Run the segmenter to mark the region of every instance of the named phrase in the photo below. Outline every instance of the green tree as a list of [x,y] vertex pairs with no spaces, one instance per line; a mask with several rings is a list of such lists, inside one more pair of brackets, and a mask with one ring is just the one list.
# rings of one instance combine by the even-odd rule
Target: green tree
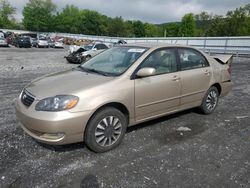
[[204,11],[201,12],[201,13],[194,16],[196,21],[197,29],[197,36],[207,36],[207,31],[210,24],[211,23],[212,15]]
[[104,24],[105,17],[99,13],[95,11],[89,10],[82,10],[81,12],[82,16],[81,25],[81,31],[83,34],[92,35],[103,35],[107,29],[106,28],[107,26],[105,22]]
[[29,0],[29,1],[26,5],[23,10],[23,23],[26,29],[33,31],[54,31],[54,24],[56,8],[55,4],[51,1],[53,0]]
[[162,36],[162,32],[160,27],[158,25],[146,23],[144,24],[145,32],[145,36],[148,37],[158,37]]
[[81,23],[82,16],[80,10],[76,7],[72,5],[66,5],[66,7],[61,12],[56,15],[54,21],[55,19],[54,25],[55,23],[55,30],[61,32],[76,33],[80,33]]
[[145,31],[144,24],[142,22],[138,20],[138,21],[133,22],[134,33],[136,37],[144,37],[145,35]]
[[168,24],[164,24],[161,26],[163,31],[163,36],[166,37],[177,37],[179,36],[180,24],[181,23],[166,23]]
[[248,23],[247,17],[247,13],[245,9],[243,8],[237,8],[236,10],[232,11],[228,11],[227,14],[225,25],[226,34],[229,36],[234,36],[247,35],[250,26]]
[[119,37],[126,36],[126,26],[124,20],[123,21],[122,17],[116,17],[113,19],[109,19],[108,29],[108,33],[110,36],[114,36]]
[[212,19],[210,25],[208,26],[207,33],[208,36],[224,36],[226,35],[225,24],[225,18],[224,20],[223,16],[215,15]]
[[189,14],[185,14],[182,18],[180,29],[180,35],[184,37],[191,37],[195,36],[196,32],[196,25],[193,14],[191,13],[187,13]]
[[15,27],[15,20],[13,16],[15,14],[15,10],[17,10],[6,0],[0,0],[0,28],[11,28]]
[[129,37],[135,37],[134,30],[133,21],[126,21],[124,22],[126,34],[125,32],[124,36]]

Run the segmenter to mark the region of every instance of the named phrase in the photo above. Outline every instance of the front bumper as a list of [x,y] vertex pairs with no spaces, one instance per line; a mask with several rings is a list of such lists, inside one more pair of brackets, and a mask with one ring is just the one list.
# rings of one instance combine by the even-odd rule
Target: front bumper
[[47,143],[45,144],[60,145],[74,143],[84,141],[84,131],[87,123],[91,115],[90,111],[80,112],[73,113],[68,111],[55,112],[51,112],[35,111],[35,105],[38,101],[34,101],[30,107],[25,106],[21,101],[19,96],[19,99],[15,103],[16,114],[18,119],[21,123],[21,126],[26,133],[40,142]]

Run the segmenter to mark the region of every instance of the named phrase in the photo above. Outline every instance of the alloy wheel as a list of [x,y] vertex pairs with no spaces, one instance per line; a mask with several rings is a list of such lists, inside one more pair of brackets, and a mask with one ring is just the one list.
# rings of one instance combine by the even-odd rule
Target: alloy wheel
[[114,116],[109,116],[104,118],[98,123],[98,124],[95,130],[95,139],[97,144],[101,146],[110,146],[114,144],[119,138],[122,132],[122,126],[121,122],[118,117]]
[[216,92],[217,91],[211,90],[208,94],[206,100],[206,108],[210,111],[211,111],[216,107],[218,100],[218,96]]

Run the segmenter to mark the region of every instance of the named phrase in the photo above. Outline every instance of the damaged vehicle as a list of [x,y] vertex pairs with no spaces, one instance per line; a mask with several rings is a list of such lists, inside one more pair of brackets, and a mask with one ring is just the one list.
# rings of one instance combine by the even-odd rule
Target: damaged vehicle
[[82,52],[84,52],[87,50],[85,49],[80,47],[79,49],[71,53],[67,56],[63,57],[70,63],[74,63],[79,64],[85,61],[85,57],[83,55],[82,57]]
[[[100,53],[109,48],[106,44],[102,43],[99,43],[95,44],[90,44],[82,46],[81,47],[77,49],[76,47],[72,47],[70,50],[70,51],[74,51],[67,56],[65,56],[65,57],[69,63],[81,63],[88,60],[94,56],[95,56]],[[78,49],[75,51],[73,50]]]
[[140,43],[138,44],[125,44],[111,48],[99,54],[88,61],[73,69],[48,75],[37,79],[23,88],[15,103],[16,114],[24,131],[32,137],[41,142],[49,144],[60,145],[84,141],[89,148],[96,152],[105,152],[115,148],[121,143],[126,132],[127,127],[191,108],[198,108],[204,114],[210,114],[214,112],[218,104],[219,99],[229,93],[232,87],[231,70],[232,56],[216,56],[212,57],[193,47],[176,45],[170,45],[155,43]]

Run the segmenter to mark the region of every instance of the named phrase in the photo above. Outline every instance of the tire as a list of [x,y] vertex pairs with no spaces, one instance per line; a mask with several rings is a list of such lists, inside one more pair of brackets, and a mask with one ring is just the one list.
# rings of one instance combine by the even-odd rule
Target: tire
[[85,61],[87,61],[92,58],[91,57],[90,55],[87,55],[85,59]]
[[113,149],[118,146],[121,142],[125,134],[127,127],[128,122],[126,117],[122,112],[115,108],[111,107],[106,107],[97,112],[93,116],[89,122],[85,130],[84,137],[85,144],[86,144],[89,149],[97,153],[106,152]]
[[213,86],[211,87],[210,87],[203,99],[201,106],[199,107],[200,111],[204,114],[211,114],[216,108],[218,104],[219,98],[219,93],[217,88]]

